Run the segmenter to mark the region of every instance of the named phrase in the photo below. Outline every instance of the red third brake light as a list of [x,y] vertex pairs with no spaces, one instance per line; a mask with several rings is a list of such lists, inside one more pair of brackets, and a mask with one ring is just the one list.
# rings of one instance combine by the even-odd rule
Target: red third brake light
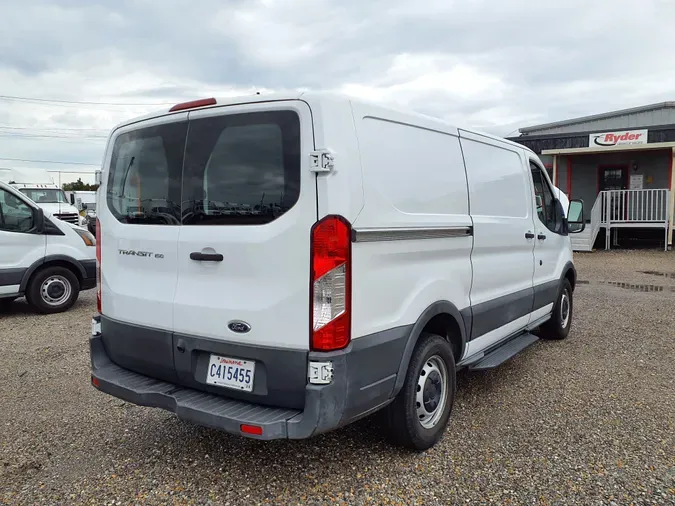
[[216,105],[217,103],[215,98],[206,98],[177,104],[172,107],[168,112],[174,112],[189,109],[197,108],[207,106]]
[[351,337],[351,225],[342,216],[327,216],[313,226],[311,233],[311,330],[310,348],[316,351],[330,351],[344,348],[349,344]]
[[99,221],[97,217],[96,222],[96,265],[97,287],[97,310],[100,315],[102,313],[101,296],[101,235],[101,226]]

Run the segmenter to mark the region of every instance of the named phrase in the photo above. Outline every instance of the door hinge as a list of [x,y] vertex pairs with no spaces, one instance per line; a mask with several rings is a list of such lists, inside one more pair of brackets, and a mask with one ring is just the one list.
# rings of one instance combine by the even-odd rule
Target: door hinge
[[310,151],[310,170],[313,172],[327,172],[331,171],[334,167],[334,157],[333,153],[328,150],[324,150]]

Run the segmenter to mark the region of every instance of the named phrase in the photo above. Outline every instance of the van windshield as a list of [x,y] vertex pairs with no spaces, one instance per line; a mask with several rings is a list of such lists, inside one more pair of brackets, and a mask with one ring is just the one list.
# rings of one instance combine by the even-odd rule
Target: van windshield
[[39,204],[44,203],[60,203],[69,204],[64,192],[59,189],[29,189],[23,188],[19,190],[33,201]]
[[231,225],[268,223],[285,213],[298,201],[300,189],[300,126],[297,114],[289,110],[208,117],[189,121],[174,123],[141,129],[120,135],[114,145],[107,189],[107,205],[120,222],[134,224]]

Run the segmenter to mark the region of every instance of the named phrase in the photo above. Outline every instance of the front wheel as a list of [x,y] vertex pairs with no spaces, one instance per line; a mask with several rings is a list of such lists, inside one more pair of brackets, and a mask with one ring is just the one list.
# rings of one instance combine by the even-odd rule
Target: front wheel
[[456,388],[455,363],[452,349],[447,340],[440,336],[431,334],[422,334],[411,357],[404,385],[394,401],[387,409],[388,426],[391,439],[397,444],[418,451],[426,450],[435,444],[442,437],[448,422],[454,401]]
[[71,308],[78,298],[80,287],[78,280],[74,273],[65,267],[55,266],[45,268],[39,271],[34,275],[29,283],[26,293],[26,297],[30,305],[39,312],[45,314],[50,314],[62,312]]
[[569,280],[564,279],[552,313],[551,319],[542,325],[537,333],[542,339],[560,340],[564,339],[568,336],[571,326],[573,310],[573,292]]

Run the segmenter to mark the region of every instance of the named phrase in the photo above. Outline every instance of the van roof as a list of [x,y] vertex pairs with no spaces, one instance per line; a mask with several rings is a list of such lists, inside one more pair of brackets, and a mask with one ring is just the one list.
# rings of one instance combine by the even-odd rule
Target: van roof
[[[351,103],[358,103],[378,108],[383,112],[389,111],[404,115],[412,119],[420,119],[426,122],[432,122],[442,126],[456,128],[516,147],[531,152],[529,148],[523,145],[498,136],[467,128],[460,128],[439,118],[389,106],[383,106],[376,103],[354,98],[346,95],[334,92],[316,91],[307,92],[303,91],[291,92],[259,94],[216,98],[217,105],[211,107],[238,105],[252,103],[295,100],[302,99],[310,103],[325,101]],[[131,119],[117,125],[113,130],[139,122],[171,114],[177,114],[183,111],[170,112],[167,108],[142,116]]]
[[[245,95],[230,97],[224,97],[220,98],[216,97],[217,105],[208,107],[217,107],[262,102],[292,100],[297,100],[303,96],[305,92],[296,92],[294,93],[280,93]],[[113,131],[119,128],[147,120],[164,116],[171,114],[178,114],[186,111],[180,111],[172,112],[167,109],[163,109],[141,116],[132,118],[117,125],[113,129]]]

